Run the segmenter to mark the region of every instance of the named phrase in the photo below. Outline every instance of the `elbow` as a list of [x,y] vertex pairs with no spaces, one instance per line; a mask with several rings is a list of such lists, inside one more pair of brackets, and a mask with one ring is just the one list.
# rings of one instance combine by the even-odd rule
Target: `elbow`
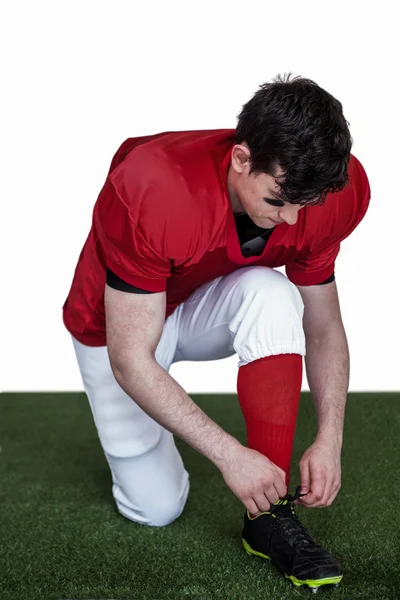
[[307,346],[311,346],[319,347],[334,343],[347,343],[346,333],[342,322],[338,321],[330,324],[322,328],[309,329],[305,331],[306,342]]
[[116,380],[121,386],[123,382],[139,380],[144,376],[145,376],[152,364],[156,362],[154,357],[145,356],[125,357],[127,356],[110,356],[110,352],[109,354],[111,369]]

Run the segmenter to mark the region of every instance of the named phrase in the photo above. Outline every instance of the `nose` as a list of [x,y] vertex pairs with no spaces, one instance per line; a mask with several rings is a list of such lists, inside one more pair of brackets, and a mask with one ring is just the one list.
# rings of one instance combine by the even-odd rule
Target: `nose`
[[301,207],[300,205],[295,205],[287,203],[279,212],[279,216],[281,220],[285,221],[287,224],[292,225],[296,224],[298,217],[298,213]]

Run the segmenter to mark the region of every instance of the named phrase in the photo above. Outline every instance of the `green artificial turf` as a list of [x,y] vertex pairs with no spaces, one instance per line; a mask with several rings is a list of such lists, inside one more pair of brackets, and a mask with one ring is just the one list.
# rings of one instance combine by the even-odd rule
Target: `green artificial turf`
[[[154,600],[174,599],[193,600],[288,600],[314,597],[307,588],[296,588],[265,560],[246,555],[240,542],[244,507],[225,484],[221,475],[214,465],[179,439],[177,444],[191,477],[191,491],[182,517],[167,527],[155,528],[138,525],[119,515],[113,502],[109,470],[102,451],[84,393],[5,393],[0,396],[0,600],[48,600],[73,599]],[[313,536],[338,558],[345,573],[339,590],[321,589],[316,597],[347,600],[400,600],[400,395],[395,393],[349,394],[346,417],[342,467],[342,488],[333,506],[323,509],[298,508],[298,514]],[[193,395],[192,399],[227,431],[245,443],[245,428],[236,395]],[[302,394],[293,460],[292,491],[299,481],[298,462],[315,435],[315,415],[309,394]]]

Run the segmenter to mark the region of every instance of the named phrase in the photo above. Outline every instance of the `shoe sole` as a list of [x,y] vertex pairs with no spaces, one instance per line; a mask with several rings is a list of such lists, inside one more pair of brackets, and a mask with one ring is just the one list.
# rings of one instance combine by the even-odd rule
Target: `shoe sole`
[[[304,585],[306,585],[314,590],[319,587],[326,585],[333,585],[337,588],[343,577],[343,575],[336,576],[331,578],[327,578],[316,580],[307,579],[305,580],[300,580],[293,576],[288,574],[284,573],[286,579],[288,579],[297,587]],[[244,538],[242,538],[243,546],[246,552],[250,556],[257,556],[265,559],[269,561],[274,564],[270,557],[266,555],[256,551],[251,548]]]

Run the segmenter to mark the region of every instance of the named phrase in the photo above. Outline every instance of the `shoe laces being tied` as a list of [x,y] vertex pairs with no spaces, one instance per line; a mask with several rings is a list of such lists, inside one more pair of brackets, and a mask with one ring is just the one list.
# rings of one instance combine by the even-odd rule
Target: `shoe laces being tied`
[[293,504],[295,500],[307,494],[300,494],[301,486],[298,486],[294,495],[287,494],[286,496],[271,506],[271,513],[273,513],[276,519],[276,525],[280,530],[288,541],[293,547],[316,547],[317,545],[297,516]]

